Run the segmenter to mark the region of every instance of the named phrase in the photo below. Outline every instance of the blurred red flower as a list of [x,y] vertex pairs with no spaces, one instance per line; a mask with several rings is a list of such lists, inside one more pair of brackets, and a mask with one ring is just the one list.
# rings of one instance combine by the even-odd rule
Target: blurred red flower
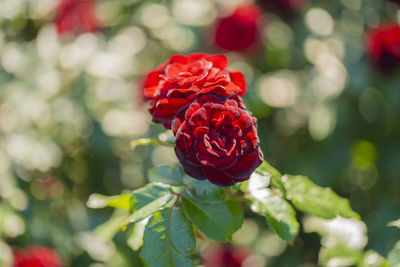
[[261,12],[258,6],[250,3],[246,3],[238,6],[230,16],[222,18],[217,21],[215,35],[215,41],[216,45],[223,49],[230,51],[245,51],[255,47],[255,46],[259,40],[259,19]]
[[400,26],[394,23],[392,24],[386,24],[379,27],[379,28],[370,30],[367,34],[367,46],[370,58],[375,65],[381,70],[387,72],[393,71],[395,68],[400,66]]
[[49,248],[37,245],[33,245],[29,247],[24,249],[16,249],[13,251],[14,257],[14,267],[63,267],[62,261],[59,255],[55,252]]
[[95,0],[61,0],[56,10],[57,14],[55,20],[57,27],[58,32],[60,35],[68,33],[74,34],[88,32],[94,32],[99,28],[99,24],[95,12]]
[[181,108],[191,103],[198,95],[207,94],[215,94],[227,97],[232,97],[237,95],[242,96],[246,90],[246,84],[244,76],[241,72],[229,71],[225,69],[228,63],[228,59],[222,55],[210,55],[202,53],[195,53],[188,55],[174,55],[170,59],[155,70],[148,73],[143,89],[145,99],[151,100],[151,106],[149,110],[153,118],[153,122],[163,123],[165,127],[169,129],[170,125],[176,114]]
[[259,139],[257,133],[257,122],[250,112],[244,109],[240,99],[229,99],[211,95],[202,95],[195,100],[187,109],[182,109],[177,115],[172,124],[172,129],[176,138],[175,152],[186,173],[195,178],[201,180],[207,179],[214,184],[221,186],[229,186],[239,182],[247,180],[254,171],[263,161],[263,155],[259,146]]
[[[247,258],[253,254],[252,249],[245,247],[234,247],[230,245],[225,245],[221,246],[212,246],[205,250],[202,256],[203,260],[204,267],[241,267],[243,263]],[[258,267],[257,265],[253,267]]]

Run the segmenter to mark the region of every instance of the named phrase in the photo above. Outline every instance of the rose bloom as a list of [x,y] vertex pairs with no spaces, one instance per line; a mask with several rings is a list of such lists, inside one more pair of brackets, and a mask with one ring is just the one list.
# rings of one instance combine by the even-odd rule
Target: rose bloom
[[60,257],[57,253],[52,250],[48,248],[36,245],[34,245],[24,249],[17,249],[13,251],[14,257],[14,267],[62,267],[62,261]]
[[200,53],[195,53],[188,55],[174,55],[165,63],[160,66],[155,70],[148,73],[145,81],[143,90],[145,99],[151,101],[151,106],[149,110],[152,116],[154,122],[163,123],[166,128],[170,129],[170,125],[176,114],[180,109],[193,101],[198,95],[209,94],[219,95],[228,97],[241,96],[246,92],[246,84],[244,76],[241,72],[231,71],[225,69],[228,63],[227,57],[220,55],[211,55]]
[[246,3],[245,4],[239,5],[230,16],[222,18],[217,21],[215,33],[215,44],[221,48],[230,51],[245,51],[255,47],[259,39],[259,33],[260,31],[258,23],[261,12],[257,5]]
[[293,16],[298,11],[299,11],[304,4],[306,0],[259,0],[260,5],[263,6],[266,11],[271,12],[277,13],[283,17],[289,18]]
[[368,51],[370,58],[375,65],[383,71],[389,72],[400,66],[400,26],[397,24],[387,24],[379,27],[379,28],[370,30],[367,34],[367,45]]
[[244,109],[240,99],[229,99],[211,95],[203,95],[194,101],[186,110],[182,109],[177,115],[172,124],[172,129],[176,138],[175,152],[186,173],[195,178],[201,180],[207,179],[214,184],[221,186],[229,186],[239,182],[247,180],[252,173],[263,162],[263,155],[259,146],[259,139],[257,135],[257,122],[250,112]]
[[95,11],[95,0],[61,0],[56,10],[57,14],[55,21],[57,28],[59,34],[61,35],[69,33],[72,34],[87,32],[94,32],[99,28],[99,24],[96,18]]

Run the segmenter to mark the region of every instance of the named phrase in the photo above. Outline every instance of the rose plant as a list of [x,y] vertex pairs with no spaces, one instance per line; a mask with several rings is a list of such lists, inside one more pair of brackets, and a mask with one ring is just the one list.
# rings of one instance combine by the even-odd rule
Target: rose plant
[[194,256],[196,239],[206,237],[221,242],[228,242],[236,231],[241,228],[244,219],[242,206],[247,204],[251,211],[265,218],[268,225],[283,240],[291,244],[295,241],[300,228],[295,209],[322,219],[333,219],[337,217],[360,219],[359,215],[352,210],[349,201],[339,196],[330,189],[317,186],[306,176],[282,174],[263,159],[257,134],[257,121],[242,103],[241,96],[245,93],[246,84],[242,73],[226,69],[228,61],[225,56],[195,53],[187,56],[179,55],[172,56],[169,61],[148,74],[143,88],[145,96],[150,103],[150,111],[154,122],[162,123],[166,129],[172,129],[171,139],[166,139],[164,134],[159,138],[149,139],[145,138],[133,141],[132,146],[145,145],[173,146],[180,164],[170,166],[166,165],[154,167],[148,174],[149,184],[134,191],[115,196],[91,195],[87,205],[92,208],[112,207],[125,210],[112,225],[127,231],[129,244],[137,248],[142,246],[140,256],[145,266],[193,266],[196,260]]

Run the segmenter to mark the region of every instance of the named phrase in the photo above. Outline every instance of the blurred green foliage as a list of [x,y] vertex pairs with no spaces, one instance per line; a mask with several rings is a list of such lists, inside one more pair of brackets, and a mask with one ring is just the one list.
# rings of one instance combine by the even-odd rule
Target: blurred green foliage
[[[137,146],[133,151],[130,147],[131,141],[140,137],[157,138],[164,128],[153,124],[141,99],[140,84],[143,75],[173,54],[199,51],[223,53],[212,44],[213,25],[219,13],[238,2],[226,0],[154,0],[150,1],[128,0],[102,0],[97,2],[96,9],[102,27],[100,31],[66,38],[58,36],[53,22],[57,0],[0,0],[0,265],[10,261],[11,248],[36,243],[54,247],[62,256],[68,266],[140,266],[135,240],[126,243],[127,235],[120,233],[112,240],[98,235],[93,230],[112,216],[111,209],[91,210],[84,206],[91,193],[113,195],[140,187],[148,181],[147,171],[154,165],[174,163],[176,159],[172,147]],[[367,226],[354,226],[367,250],[371,249],[386,257],[400,237],[400,231],[395,227],[387,227],[387,223],[400,217],[400,76],[398,72],[388,75],[380,74],[371,66],[365,51],[365,30],[384,22],[400,20],[399,6],[383,0],[310,0],[295,17],[285,20],[266,10],[261,23],[261,48],[251,54],[227,53],[231,68],[244,72],[250,86],[244,100],[248,108],[257,116],[262,149],[267,160],[284,173],[302,173],[321,186],[329,186],[340,195],[348,198]],[[246,216],[245,224],[231,242],[238,245],[251,245],[262,263],[268,266],[315,266],[319,263],[328,265],[331,255],[350,253],[350,260],[337,266],[351,266],[356,261],[380,260],[372,251],[370,258],[357,259],[359,247],[348,250],[343,244],[327,248],[313,232],[321,233],[326,222],[320,221],[309,224],[311,217],[298,218],[306,225],[292,245],[287,245],[273,234],[261,216]],[[344,222],[339,222],[336,232],[347,232]],[[388,260],[398,258],[393,252]]]

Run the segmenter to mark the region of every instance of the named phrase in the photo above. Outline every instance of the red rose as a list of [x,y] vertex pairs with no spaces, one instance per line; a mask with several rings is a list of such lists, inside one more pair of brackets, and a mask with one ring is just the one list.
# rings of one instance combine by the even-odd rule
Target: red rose
[[263,156],[259,146],[259,140],[257,134],[257,125],[256,120],[251,113],[244,109],[239,99],[230,99],[209,95],[204,95],[195,100],[186,110],[182,109],[178,114],[172,125],[172,129],[176,138],[175,152],[186,173],[195,178],[202,180],[207,179],[214,184],[222,186],[228,186],[248,179],[255,169],[260,165],[263,160]]
[[397,24],[389,24],[378,27],[380,28],[369,31],[367,35],[367,43],[369,55],[374,64],[378,67],[383,71],[390,71],[394,69],[400,65],[400,26]]
[[14,267],[63,267],[61,259],[57,253],[52,250],[48,248],[36,245],[34,245],[24,249],[17,249],[13,251],[14,257]]
[[96,31],[99,27],[98,22],[96,18],[95,11],[95,0],[61,0],[61,1],[57,8],[57,15],[55,20],[57,27],[58,33],[61,35],[67,33],[75,33],[92,32]]
[[248,3],[238,6],[230,16],[220,19],[217,23],[215,35],[215,43],[220,47],[227,50],[232,51],[244,51],[254,47],[257,42],[259,38],[259,31],[258,20],[260,16],[261,12],[257,6],[253,4]]
[[183,55],[175,55],[170,58],[168,62],[163,64],[155,70],[148,73],[144,86],[144,97],[148,100],[152,100],[150,110],[154,122],[163,123],[165,127],[169,129],[170,125],[176,114],[180,109],[193,101],[198,95],[207,94],[216,94],[221,96],[232,97],[237,95],[242,96],[246,90],[246,82],[243,74],[239,72],[229,71],[225,69],[229,60],[223,55],[211,55],[200,53],[196,53],[185,56]]

